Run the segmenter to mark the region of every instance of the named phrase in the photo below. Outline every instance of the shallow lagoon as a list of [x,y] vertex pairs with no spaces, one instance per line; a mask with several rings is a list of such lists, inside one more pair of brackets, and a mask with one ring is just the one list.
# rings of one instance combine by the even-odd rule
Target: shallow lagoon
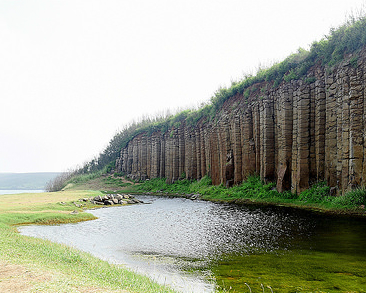
[[347,218],[322,215],[311,212],[282,207],[254,206],[223,204],[175,198],[148,196],[139,196],[146,204],[92,210],[91,213],[99,218],[93,221],[55,226],[27,226],[20,229],[21,233],[71,245],[114,263],[123,264],[132,269],[151,276],[161,283],[166,283],[183,292],[212,292],[217,285],[222,289],[230,289],[234,292],[249,292],[247,284],[252,288],[253,292],[262,292],[261,283],[267,292],[271,292],[269,286],[276,292],[308,292],[313,291],[336,292],[352,291],[357,292],[366,292],[366,219]]

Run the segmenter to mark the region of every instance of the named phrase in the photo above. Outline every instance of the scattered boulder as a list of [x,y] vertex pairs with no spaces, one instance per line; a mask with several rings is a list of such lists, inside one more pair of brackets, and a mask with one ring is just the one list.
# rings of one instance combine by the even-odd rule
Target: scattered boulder
[[117,194],[117,196],[116,194],[114,198],[118,200],[119,201],[123,199],[123,196],[119,194]]
[[97,202],[99,202],[103,201],[102,197],[100,195],[95,197],[94,198],[93,200]]
[[186,194],[184,197],[191,200],[195,200],[199,199],[200,195],[201,194],[196,194],[192,193],[190,194]]
[[74,205],[79,208],[83,206],[82,205],[75,202],[73,202]]
[[192,195],[191,195],[189,199],[192,200],[197,200],[199,198],[199,194],[194,194]]
[[103,202],[105,203],[103,204],[108,205],[112,205],[115,203],[111,200],[107,200]]

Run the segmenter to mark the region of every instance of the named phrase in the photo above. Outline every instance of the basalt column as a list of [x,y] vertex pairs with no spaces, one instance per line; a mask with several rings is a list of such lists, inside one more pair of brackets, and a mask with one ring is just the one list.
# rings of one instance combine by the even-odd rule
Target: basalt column
[[205,137],[205,130],[201,127],[203,126],[199,126],[200,140],[201,158],[201,162],[200,160],[201,166],[201,175],[202,177],[206,175],[207,175],[207,169],[206,165],[207,159],[207,149]]
[[277,184],[277,188],[279,192],[291,189],[291,174],[292,152],[293,130],[293,114],[292,95],[292,91],[290,86],[285,86],[283,90],[279,96],[277,104],[278,106],[277,121],[278,145],[277,152],[278,150]]
[[152,143],[151,150],[151,178],[154,178],[159,177],[160,169],[160,159],[161,155],[160,150],[161,152],[160,140],[161,140],[159,135],[157,134],[153,134],[151,140],[151,145]]
[[325,179],[329,185],[334,187],[338,187],[337,178],[337,120],[337,105],[335,96],[337,92],[337,86],[334,80],[332,75],[327,75],[325,79],[326,85],[326,121],[325,144]]
[[354,187],[359,186],[364,182],[362,182],[364,154],[364,139],[365,131],[364,108],[365,106],[363,92],[363,69],[360,65],[360,67],[356,69],[352,69],[353,73],[350,76],[350,146],[349,183],[349,187]]
[[338,76],[338,80],[340,84],[338,85],[337,100],[338,107],[337,132],[338,149],[337,152],[338,156],[337,175],[340,189],[345,189],[348,187],[349,179],[349,169],[351,149],[350,146],[351,139],[350,134],[350,107],[349,94],[350,90],[349,77],[348,72],[341,70]]
[[197,172],[196,179],[200,179],[202,178],[201,161],[202,156],[201,151],[202,149],[200,135],[200,130],[201,129],[197,128],[195,130],[195,135],[196,159],[196,168]]
[[299,89],[297,93],[296,97],[293,98],[297,100],[297,110],[294,114],[298,116],[296,117],[297,123],[296,128],[297,126],[296,136],[294,137],[294,141],[296,138],[296,144],[294,144],[296,149],[296,158],[293,162],[295,171],[293,175],[293,184],[295,187],[296,192],[301,192],[309,187],[309,156],[310,152],[309,148],[310,142],[310,135],[309,131],[310,119],[310,103],[309,86],[305,84],[302,84]]
[[211,126],[209,125],[205,127],[202,127],[203,136],[202,137],[204,145],[204,149],[205,157],[203,169],[205,169],[204,175],[205,174],[212,178],[211,165],[211,151],[210,138],[210,134]]
[[179,163],[180,159],[179,154],[179,136],[178,129],[174,129],[174,133],[171,140],[172,140],[171,148],[172,154],[172,171],[171,169],[172,182],[173,182],[179,179],[180,176],[179,171]]
[[326,120],[326,102],[325,85],[323,80],[319,80],[315,82],[315,126],[315,145],[316,167],[316,180],[320,181],[324,179],[325,169],[325,142]]
[[166,154],[166,150],[165,146],[166,146],[165,140],[165,136],[164,134],[161,138],[160,149],[160,159],[159,176],[160,178],[164,178],[166,173],[165,172],[165,168]]
[[235,114],[232,118],[232,128],[231,126],[232,132],[233,158],[234,176],[233,181],[236,185],[243,181],[242,180],[242,145],[241,124],[240,114]]
[[254,146],[255,150],[255,172],[256,174],[260,174],[261,170],[261,156],[262,152],[261,147],[261,126],[260,103],[258,102],[254,102],[252,108],[253,106],[253,124],[254,122],[253,129]]
[[140,179],[145,180],[148,178],[147,173],[148,154],[147,147],[147,138],[146,136],[142,136],[140,140],[140,156],[139,160],[140,166],[139,171],[140,169]]
[[146,136],[146,148],[147,156],[146,154],[147,164],[147,168],[146,172],[147,178],[145,179],[151,178],[152,162],[152,140],[151,142],[152,137],[150,136]]
[[309,87],[309,121],[309,155],[309,162],[308,160],[309,168],[309,180],[308,182],[309,186],[316,182],[317,172],[316,163],[315,142],[315,97],[316,99],[315,90],[315,84],[310,82]]
[[253,115],[252,108],[246,105],[245,106],[241,118],[241,134],[242,156],[242,177],[244,180],[247,176],[255,174],[257,172],[256,167],[257,154],[256,153],[256,146],[254,136],[255,131],[254,126],[255,124],[253,120]]
[[179,161],[179,170],[178,175],[181,177],[184,173],[185,175],[185,133],[184,126],[182,123],[178,129],[178,143]]
[[[227,184],[227,181],[234,182],[234,168],[233,163],[234,165],[232,146],[230,134],[230,125],[229,120],[227,115],[224,115],[223,119],[219,123],[219,139],[220,161],[221,170],[220,175],[220,182],[225,185]],[[227,168],[233,169],[230,175],[233,178],[228,178]],[[228,160],[228,156],[230,156],[231,160]],[[231,184],[233,183],[228,183]]]
[[219,142],[218,127],[216,126],[211,129],[211,130],[209,134],[210,154],[210,164],[212,183],[215,185],[219,185],[221,182],[221,175],[220,177],[221,171],[220,157],[219,146]]
[[176,129],[172,129],[169,135],[166,139],[166,174],[167,180],[170,184],[171,183],[179,179],[179,149],[178,130]]
[[186,175],[187,179],[196,179],[197,173],[197,166],[196,145],[196,141],[194,132],[190,128],[186,127],[184,140],[185,138],[185,165]]
[[275,176],[275,151],[274,147],[275,143],[274,130],[274,112],[273,101],[267,95],[262,101],[261,105],[260,118],[261,122],[260,129],[261,162],[260,171],[261,169],[260,175],[263,180],[267,182],[274,180]]

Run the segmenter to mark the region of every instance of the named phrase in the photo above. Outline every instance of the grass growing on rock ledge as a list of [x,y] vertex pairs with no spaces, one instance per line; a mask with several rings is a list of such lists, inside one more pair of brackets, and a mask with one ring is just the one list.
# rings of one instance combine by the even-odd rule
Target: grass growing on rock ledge
[[214,201],[233,202],[252,202],[263,203],[284,204],[322,210],[326,210],[340,212],[365,214],[364,206],[366,205],[366,190],[361,188],[350,191],[341,196],[329,196],[330,187],[324,182],[315,183],[310,189],[304,191],[297,195],[288,191],[280,193],[275,189],[275,183],[264,184],[258,176],[252,176],[239,185],[228,188],[222,185],[214,186],[209,177],[206,176],[198,181],[192,181],[185,179],[177,181],[172,184],[167,184],[165,178],[158,178],[147,181],[135,187],[135,190],[139,192],[166,193],[179,195],[183,194],[198,193],[202,199]]
[[77,201],[81,198],[94,196],[102,194],[97,191],[89,191],[71,190],[63,192],[9,195],[0,195],[0,268],[0,292],[131,292],[174,292],[173,290],[157,284],[148,278],[134,273],[121,267],[108,263],[90,255],[65,245],[53,243],[47,240],[24,236],[18,233],[15,226],[23,224],[46,224],[69,223],[93,219],[95,217],[90,214],[83,212],[83,208],[90,208],[86,202],[82,207]]

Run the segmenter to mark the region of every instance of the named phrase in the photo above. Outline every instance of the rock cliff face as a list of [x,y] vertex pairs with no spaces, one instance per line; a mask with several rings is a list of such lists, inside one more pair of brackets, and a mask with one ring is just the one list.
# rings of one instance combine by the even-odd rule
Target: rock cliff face
[[303,79],[284,82],[274,89],[272,83],[262,83],[253,85],[242,94],[231,97],[209,123],[202,118],[194,127],[184,121],[166,132],[144,133],[133,138],[122,151],[115,168],[136,179],[163,177],[172,182],[184,176],[190,179],[199,179],[206,175],[210,176],[214,184],[230,185],[239,183],[252,174],[259,174],[264,181],[276,181],[278,191],[289,190],[300,192],[318,180],[326,180],[334,192],[340,192],[352,187],[365,185],[366,177],[366,143],[365,134],[366,110],[366,75],[366,52],[363,51],[355,56],[350,56],[332,69],[319,65],[313,66]]

